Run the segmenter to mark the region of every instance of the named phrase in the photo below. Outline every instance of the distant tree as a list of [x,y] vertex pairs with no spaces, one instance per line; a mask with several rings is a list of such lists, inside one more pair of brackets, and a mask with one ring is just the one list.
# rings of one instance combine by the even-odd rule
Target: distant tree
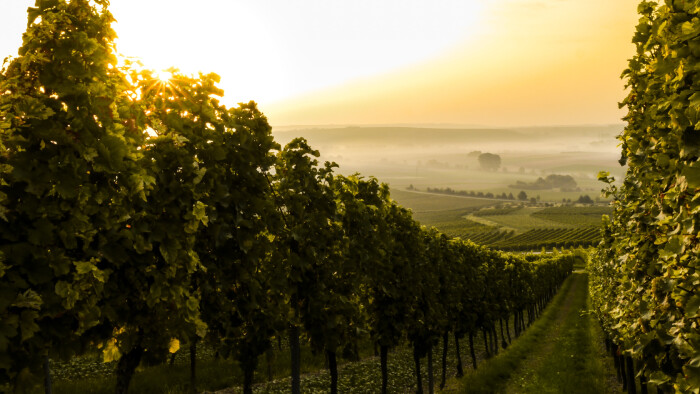
[[407,187],[407,190],[415,190],[414,186],[415,185],[411,184]]
[[569,175],[565,175],[551,174],[546,177],[546,182],[553,188],[559,188],[563,190],[572,190],[576,188],[577,184],[574,178]]
[[485,194],[485,197],[490,198],[494,198],[494,197],[493,193],[489,192]]
[[515,198],[513,194],[512,193],[512,192],[508,194],[507,198],[510,200],[515,200]]
[[480,151],[473,151],[468,154],[467,155],[468,158],[473,159],[478,159],[478,157],[483,153]]
[[583,195],[579,197],[579,199],[575,202],[583,204],[593,204],[594,202],[589,195]]
[[546,190],[556,188],[558,188],[563,191],[572,191],[577,190],[577,184],[573,177],[569,175],[550,174],[545,178],[539,177],[533,182],[526,183],[522,181],[516,181],[515,185],[510,185],[508,187],[529,190]]
[[551,186],[546,180],[541,177],[539,177],[534,183],[528,186],[529,188],[534,189],[547,189],[551,188]]
[[494,171],[501,167],[501,160],[500,156],[495,154],[489,153],[483,153],[478,156],[478,160],[480,165],[482,169],[487,170],[492,170]]
[[535,197],[531,197],[530,200],[530,201],[532,204],[536,204],[537,203],[537,199]]
[[528,197],[526,192],[524,191],[520,191],[517,196],[518,200],[525,201],[527,201]]

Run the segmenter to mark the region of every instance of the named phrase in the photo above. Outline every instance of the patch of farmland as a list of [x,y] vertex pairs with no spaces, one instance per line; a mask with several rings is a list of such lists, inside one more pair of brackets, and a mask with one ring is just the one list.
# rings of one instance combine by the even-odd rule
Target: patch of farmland
[[541,228],[556,228],[563,227],[572,228],[578,226],[574,224],[565,224],[534,216],[533,214],[542,210],[542,208],[532,207],[525,207],[503,215],[491,215],[478,217],[473,215],[467,216],[468,219],[487,225],[508,230],[515,230],[518,234],[532,229]]
[[391,197],[401,205],[412,210],[415,213],[434,211],[465,209],[472,211],[485,206],[493,205],[495,201],[491,199],[487,199],[448,195],[433,193],[395,189],[391,189]]
[[535,250],[542,248],[563,247],[569,248],[574,247],[584,247],[596,245],[600,240],[600,227],[581,227],[579,228],[553,228],[533,229],[521,234],[494,243],[489,245],[499,249],[512,251]]
[[613,209],[608,206],[593,206],[587,207],[573,206],[563,206],[559,207],[552,207],[543,209],[532,214],[537,218],[552,221],[561,224],[583,226],[600,226],[603,214],[611,215]]

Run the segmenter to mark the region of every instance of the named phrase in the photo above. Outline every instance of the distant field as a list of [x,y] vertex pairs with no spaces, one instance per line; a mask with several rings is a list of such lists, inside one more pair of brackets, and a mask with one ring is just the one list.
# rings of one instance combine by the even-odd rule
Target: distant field
[[607,206],[561,206],[553,207],[515,206],[504,206],[503,201],[396,190],[392,190],[392,196],[400,204],[413,210],[415,219],[424,225],[436,227],[448,236],[471,240],[480,244],[506,250],[538,250],[542,248],[589,246],[596,244],[600,238],[601,215],[611,213],[611,208]]
[[567,248],[592,246],[596,244],[600,241],[600,227],[596,226],[583,226],[585,227],[565,228],[543,228],[531,229],[523,233],[515,235],[513,231],[505,230],[485,230],[477,232],[466,232],[461,238],[468,239],[476,243],[498,249],[510,251],[525,251],[538,250],[542,248],[563,247]]
[[473,211],[472,209],[457,210],[422,212],[414,213],[414,217],[419,223],[428,227],[435,227],[450,237],[459,237],[467,240],[471,235],[480,233],[493,231],[493,227],[463,218]]
[[[453,166],[444,168],[428,166],[423,160],[420,164],[407,162],[406,164],[390,161],[385,162],[345,163],[340,158],[340,172],[344,174],[351,174],[357,172],[367,176],[374,176],[396,189],[405,189],[411,185],[421,190],[425,190],[429,187],[434,188],[443,188],[448,187],[455,190],[478,191],[490,192],[500,194],[504,192],[516,194],[522,189],[509,187],[519,181],[530,183],[555,171],[541,171],[520,173],[514,170],[493,172],[481,170],[475,167],[463,168]],[[581,191],[562,192],[557,189],[543,190],[526,190],[528,196],[541,196],[543,201],[559,201],[563,198],[577,199],[581,194],[587,194],[594,198],[599,197],[601,189],[604,185],[596,179],[597,173],[604,170],[610,171],[613,167],[604,161],[597,166],[597,171],[589,171],[584,174],[577,172],[559,172],[559,174],[573,175]],[[611,160],[616,159],[611,156]]]
[[539,217],[535,214],[543,210],[543,208],[531,207],[527,207],[502,215],[476,216],[467,216],[468,219],[477,221],[484,224],[488,224],[495,228],[501,228],[509,230],[513,230],[517,233],[521,233],[532,229],[543,228],[570,228],[577,227],[577,225],[563,222],[558,222]]
[[536,250],[543,247],[547,248],[554,247],[565,247],[592,246],[596,244],[600,241],[600,227],[579,227],[577,228],[564,228],[532,229],[522,234],[492,242],[491,241],[490,246],[505,250]]
[[[392,199],[413,211],[414,218],[423,225],[436,227],[449,236],[470,239],[481,244],[516,250],[536,249],[555,246],[588,245],[597,242],[601,216],[611,212],[606,206],[585,207],[581,206],[544,207],[544,203],[553,204],[569,203],[584,195],[599,201],[602,185],[596,178],[598,171],[608,171],[619,180],[626,170],[618,164],[619,150],[615,136],[621,132],[623,125],[496,129],[421,127],[293,127],[274,130],[275,139],[283,144],[296,137],[305,137],[313,148],[320,150],[321,160],[334,161],[340,165],[338,173],[346,175],[358,173],[364,176],[373,176],[390,186]],[[500,200],[426,193],[427,188],[450,188],[455,191],[469,191],[517,196],[521,189],[509,186],[521,182],[531,184],[550,174],[571,175],[579,188],[573,191],[562,191],[558,189],[526,190],[528,203],[532,197],[541,205],[515,208]],[[495,171],[481,170],[475,151],[494,153],[501,157],[501,168]],[[499,210],[481,210],[499,205]]]
[[496,216],[500,215],[500,216],[513,214],[517,211],[523,209],[523,207],[517,206],[511,206],[503,208],[491,208],[481,209],[473,214],[475,216],[481,217]]
[[[336,161],[340,166],[339,172],[346,175],[358,172],[365,176],[374,176],[394,189],[404,189],[411,185],[422,190],[428,187],[449,188],[456,190],[489,191],[499,194],[503,192],[517,194],[520,190],[507,187],[519,181],[529,183],[549,174],[564,174],[573,176],[581,190],[576,192],[561,192],[557,190],[528,191],[528,196],[540,196],[542,201],[575,200],[584,193],[595,199],[603,186],[596,178],[598,171],[608,171],[620,180],[624,170],[618,163],[619,151],[615,137],[622,129],[621,125],[496,129],[469,129],[425,127],[318,127],[275,129],[272,134],[282,145],[295,137],[306,137],[313,148],[320,150],[322,160]],[[498,154],[502,160],[501,168],[496,171],[481,171],[477,158],[468,156],[473,150]]]
[[612,211],[611,207],[605,206],[581,207],[571,207],[564,206],[547,208],[540,211],[533,213],[535,217],[555,222],[562,224],[580,226],[600,226],[602,215],[611,215]]
[[416,213],[421,213],[439,211],[466,209],[472,211],[482,207],[496,204],[498,201],[490,199],[484,199],[435,194],[403,190],[391,189],[391,197],[403,206],[411,209]]
[[462,237],[469,233],[492,230],[490,227],[465,219],[464,217],[484,206],[493,205],[494,201],[490,200],[414,192],[391,189],[391,197],[401,205],[412,210],[414,218],[423,225],[438,228],[447,235],[453,237]]

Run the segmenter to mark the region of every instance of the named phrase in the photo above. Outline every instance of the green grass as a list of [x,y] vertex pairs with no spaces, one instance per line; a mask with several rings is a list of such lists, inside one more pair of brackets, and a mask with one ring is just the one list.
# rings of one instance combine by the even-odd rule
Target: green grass
[[618,386],[608,387],[610,376],[609,361],[599,348],[602,340],[602,333],[593,319],[588,313],[587,274],[574,273],[564,284],[558,293],[539,319],[519,338],[507,349],[492,359],[484,363],[474,372],[465,376],[460,383],[460,391],[466,393],[608,393],[619,393]]
[[587,291],[587,276],[579,274],[584,285],[577,288],[570,295],[574,300],[575,306],[571,308],[564,319],[559,336],[550,343],[549,351],[533,363],[526,365],[514,375],[505,391],[511,393],[602,393],[606,392],[604,363],[597,351],[593,334],[591,318],[588,314]]
[[543,313],[518,339],[513,341],[509,347],[493,358],[481,364],[476,371],[465,375],[459,383],[459,392],[464,393],[492,393],[499,392],[516,372],[521,363],[536,347],[546,336],[549,328],[555,320],[557,310],[565,300],[574,279],[570,277],[564,283],[555,297],[545,309]]

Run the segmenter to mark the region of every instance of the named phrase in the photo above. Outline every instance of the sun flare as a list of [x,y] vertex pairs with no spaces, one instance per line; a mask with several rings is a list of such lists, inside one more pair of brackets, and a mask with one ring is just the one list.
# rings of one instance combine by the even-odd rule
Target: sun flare
[[156,77],[160,82],[165,83],[170,83],[173,77],[173,75],[171,72],[163,70],[158,70],[154,72],[154,73]]

